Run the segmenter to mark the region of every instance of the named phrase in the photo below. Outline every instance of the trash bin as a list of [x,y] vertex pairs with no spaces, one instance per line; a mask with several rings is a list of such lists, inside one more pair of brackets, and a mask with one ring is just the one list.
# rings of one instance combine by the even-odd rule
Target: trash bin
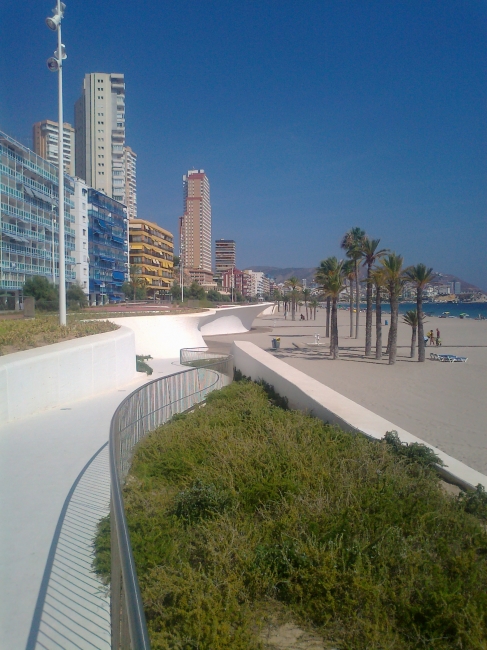
[[387,326],[389,324],[387,319],[386,321],[385,319],[385,325]]
[[280,338],[273,338],[271,342],[272,344],[272,349],[276,349],[280,348]]

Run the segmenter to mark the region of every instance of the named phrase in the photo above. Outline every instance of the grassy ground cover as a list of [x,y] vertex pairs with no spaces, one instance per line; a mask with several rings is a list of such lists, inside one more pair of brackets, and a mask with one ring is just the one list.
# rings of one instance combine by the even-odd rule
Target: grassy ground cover
[[107,321],[94,321],[83,322],[80,316],[69,317],[66,326],[59,326],[59,316],[52,314],[36,315],[35,319],[0,320],[0,356],[10,353],[51,344],[66,340],[72,339],[115,330],[119,327]]
[[[485,528],[485,500],[482,494],[457,499],[444,493],[428,455],[402,448],[394,436],[379,444],[345,433],[304,414],[279,408],[262,387],[243,381],[209,395],[206,407],[175,419],[146,438],[138,447],[125,491],[125,504],[153,649],[248,650],[267,647],[266,630],[272,624],[290,622],[311,633],[314,645],[300,647],[354,649],[384,649],[479,650],[487,648],[487,536]],[[100,528],[98,570],[108,572],[107,522]],[[316,646],[316,634],[323,642]]]

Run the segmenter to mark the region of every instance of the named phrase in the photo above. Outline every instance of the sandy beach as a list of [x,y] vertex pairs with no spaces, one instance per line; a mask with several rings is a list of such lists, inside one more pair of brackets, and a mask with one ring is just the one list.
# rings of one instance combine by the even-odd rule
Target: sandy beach
[[[425,330],[440,328],[442,344],[441,348],[427,346],[425,364],[409,358],[410,350],[411,328],[400,321],[398,332],[398,352],[396,364],[389,367],[387,357],[380,361],[364,358],[365,314],[361,314],[359,340],[349,338],[349,311],[339,311],[339,331],[340,359],[334,361],[329,358],[325,328],[325,310],[318,310],[316,321],[285,320],[282,311],[274,316],[256,319],[252,331],[241,335],[206,337],[207,344],[213,349],[228,350],[233,340],[250,340],[263,349],[271,350],[271,338],[281,337],[281,348],[272,354],[360,404],[483,473],[487,474],[487,321],[426,317]],[[468,357],[467,363],[442,363],[428,359],[431,351]],[[294,348],[293,343],[309,344],[315,341],[315,334],[319,334],[322,347],[307,350]],[[384,352],[389,327],[383,326]]]

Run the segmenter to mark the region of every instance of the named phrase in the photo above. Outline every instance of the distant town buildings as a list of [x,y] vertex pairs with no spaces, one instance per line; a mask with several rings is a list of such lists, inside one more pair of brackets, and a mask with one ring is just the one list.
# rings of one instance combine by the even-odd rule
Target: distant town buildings
[[183,189],[184,209],[183,214],[180,218],[180,258],[185,270],[190,274],[191,278],[204,286],[214,286],[212,269],[211,232],[211,218],[210,185],[204,170],[189,170],[187,174],[183,176]]
[[168,292],[173,283],[173,255],[174,251],[173,234],[156,224],[142,219],[131,219],[129,223],[129,251],[131,268],[138,271],[137,276],[145,281],[148,296],[152,298],[161,297]]
[[136,198],[135,185],[135,157],[132,149],[128,152],[130,169],[132,173],[130,181],[127,181],[127,149],[125,139],[125,89],[124,74],[88,73],[84,79],[82,93],[75,105],[75,175],[86,181],[88,185],[125,205],[128,201],[127,191],[133,190],[132,200]]
[[251,288],[251,278],[249,274],[234,268],[232,268],[222,272],[222,290],[233,297],[238,293],[247,298],[252,297]]
[[235,268],[236,264],[236,244],[234,240],[220,239],[215,241],[215,271],[217,276],[221,277],[224,272]]
[[[36,154],[48,161],[58,165],[59,155],[59,126],[58,122],[49,120],[44,120],[33,124],[33,147]],[[63,153],[64,171],[71,176],[75,176],[75,130],[70,123],[63,123]]]

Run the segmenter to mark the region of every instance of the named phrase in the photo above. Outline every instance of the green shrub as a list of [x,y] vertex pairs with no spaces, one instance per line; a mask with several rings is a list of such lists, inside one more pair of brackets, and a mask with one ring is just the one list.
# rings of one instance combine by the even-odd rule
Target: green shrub
[[125,491],[125,506],[153,649],[197,648],[201,650],[248,649],[263,647],[260,631],[274,605],[285,616],[319,632],[326,646],[344,649],[443,650],[459,649],[484,650],[487,645],[487,533],[475,514],[483,513],[483,493],[461,503],[444,492],[432,464],[438,461],[401,444],[391,435],[383,445],[338,430],[304,414],[275,407],[262,387],[243,380],[208,396],[207,405],[158,429],[139,444]]

